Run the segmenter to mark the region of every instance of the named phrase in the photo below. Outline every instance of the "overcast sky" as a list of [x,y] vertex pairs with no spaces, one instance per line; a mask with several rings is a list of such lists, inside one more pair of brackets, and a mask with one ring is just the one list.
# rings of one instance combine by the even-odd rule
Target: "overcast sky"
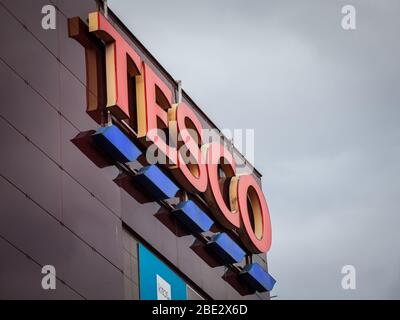
[[[400,0],[360,0],[356,1],[312,0],[270,1],[198,0],[109,0],[110,7],[169,72],[176,79],[181,79],[185,90],[220,128],[255,128],[255,165],[263,175],[263,189],[267,197],[272,221],[273,243],[268,255],[269,271],[278,281],[272,293],[282,299],[305,299],[400,298],[400,94]],[[356,30],[346,32],[341,26],[341,7],[351,3],[356,9]],[[341,286],[341,267],[348,264],[356,266],[356,290],[343,290]]]

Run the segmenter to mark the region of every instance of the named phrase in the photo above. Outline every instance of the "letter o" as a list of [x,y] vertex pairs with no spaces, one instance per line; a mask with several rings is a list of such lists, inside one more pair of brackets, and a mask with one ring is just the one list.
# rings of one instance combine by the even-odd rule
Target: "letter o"
[[[244,175],[239,177],[237,187],[238,205],[242,222],[242,226],[240,230],[240,234],[242,241],[249,250],[254,253],[263,253],[268,251],[271,245],[272,238],[270,217],[268,207],[263,193],[260,186],[252,175]],[[254,229],[250,220],[251,219],[249,209],[252,210]]]

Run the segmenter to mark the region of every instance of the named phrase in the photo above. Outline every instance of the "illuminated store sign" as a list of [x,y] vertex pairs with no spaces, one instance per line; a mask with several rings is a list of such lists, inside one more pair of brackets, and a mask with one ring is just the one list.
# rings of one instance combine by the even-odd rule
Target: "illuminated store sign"
[[[185,102],[175,99],[176,93],[140,55],[101,12],[89,13],[88,27],[78,18],[69,19],[69,35],[85,47],[87,70],[87,113],[102,125],[91,137],[96,147],[102,150],[110,160],[125,165],[129,162],[137,160],[144,166],[130,178],[143,188],[156,202],[173,198],[185,191],[186,195],[174,208],[171,213],[190,234],[198,234],[211,231],[215,221],[227,231],[215,233],[207,245],[209,252],[216,254],[226,265],[241,262],[246,254],[266,253],[271,245],[271,224],[267,204],[259,183],[253,173],[238,175],[235,157],[223,142],[211,140],[206,137],[202,121],[193,109]],[[259,291],[271,290],[271,286],[266,286],[267,281],[260,278],[261,272],[270,277],[265,270],[256,268],[243,270],[243,280]],[[188,197],[187,194],[199,196],[206,202],[207,208],[196,203],[195,199]],[[168,287],[166,280],[161,276],[159,283],[167,297]],[[241,245],[235,242],[240,239]]]

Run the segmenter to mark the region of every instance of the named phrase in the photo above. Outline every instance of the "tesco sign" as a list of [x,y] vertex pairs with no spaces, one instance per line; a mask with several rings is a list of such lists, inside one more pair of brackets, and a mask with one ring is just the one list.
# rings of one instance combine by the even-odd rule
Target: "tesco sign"
[[[104,46],[104,65],[106,96],[105,102],[106,110],[119,120],[127,124],[135,122],[134,129],[137,140],[146,151],[146,162],[157,163],[167,168],[177,182],[186,192],[202,195],[209,207],[211,215],[225,228],[236,230],[244,247],[251,253],[260,253],[267,252],[271,245],[271,225],[269,211],[265,197],[254,173],[246,174],[238,174],[237,165],[233,153],[223,142],[210,139],[206,135],[201,120],[193,109],[186,103],[175,99],[175,93],[143,59],[104,15],[98,11],[89,14],[88,32],[94,35]],[[87,48],[91,45],[76,32],[75,37]],[[95,92],[101,84],[89,82],[89,87]],[[87,72],[88,78],[94,76],[89,64]],[[89,101],[88,112],[96,109]],[[135,110],[131,106],[131,99],[135,99]],[[70,24],[70,34],[75,32]]]

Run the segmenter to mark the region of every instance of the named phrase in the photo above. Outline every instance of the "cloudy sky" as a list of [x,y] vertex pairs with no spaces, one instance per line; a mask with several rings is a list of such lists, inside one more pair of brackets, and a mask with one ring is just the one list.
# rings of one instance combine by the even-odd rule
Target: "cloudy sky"
[[[341,299],[400,298],[400,84],[400,1],[396,0],[302,0],[250,0],[148,0],[144,1],[109,0],[110,7],[174,77],[182,80],[184,89],[220,128],[255,128],[255,165],[263,175],[263,186],[270,209],[273,231],[273,245],[268,255],[270,272],[278,281],[272,293],[282,299]],[[341,286],[341,267],[352,264],[356,269],[356,290],[343,290]],[[349,3],[356,8],[356,30],[343,30],[341,8]]]

